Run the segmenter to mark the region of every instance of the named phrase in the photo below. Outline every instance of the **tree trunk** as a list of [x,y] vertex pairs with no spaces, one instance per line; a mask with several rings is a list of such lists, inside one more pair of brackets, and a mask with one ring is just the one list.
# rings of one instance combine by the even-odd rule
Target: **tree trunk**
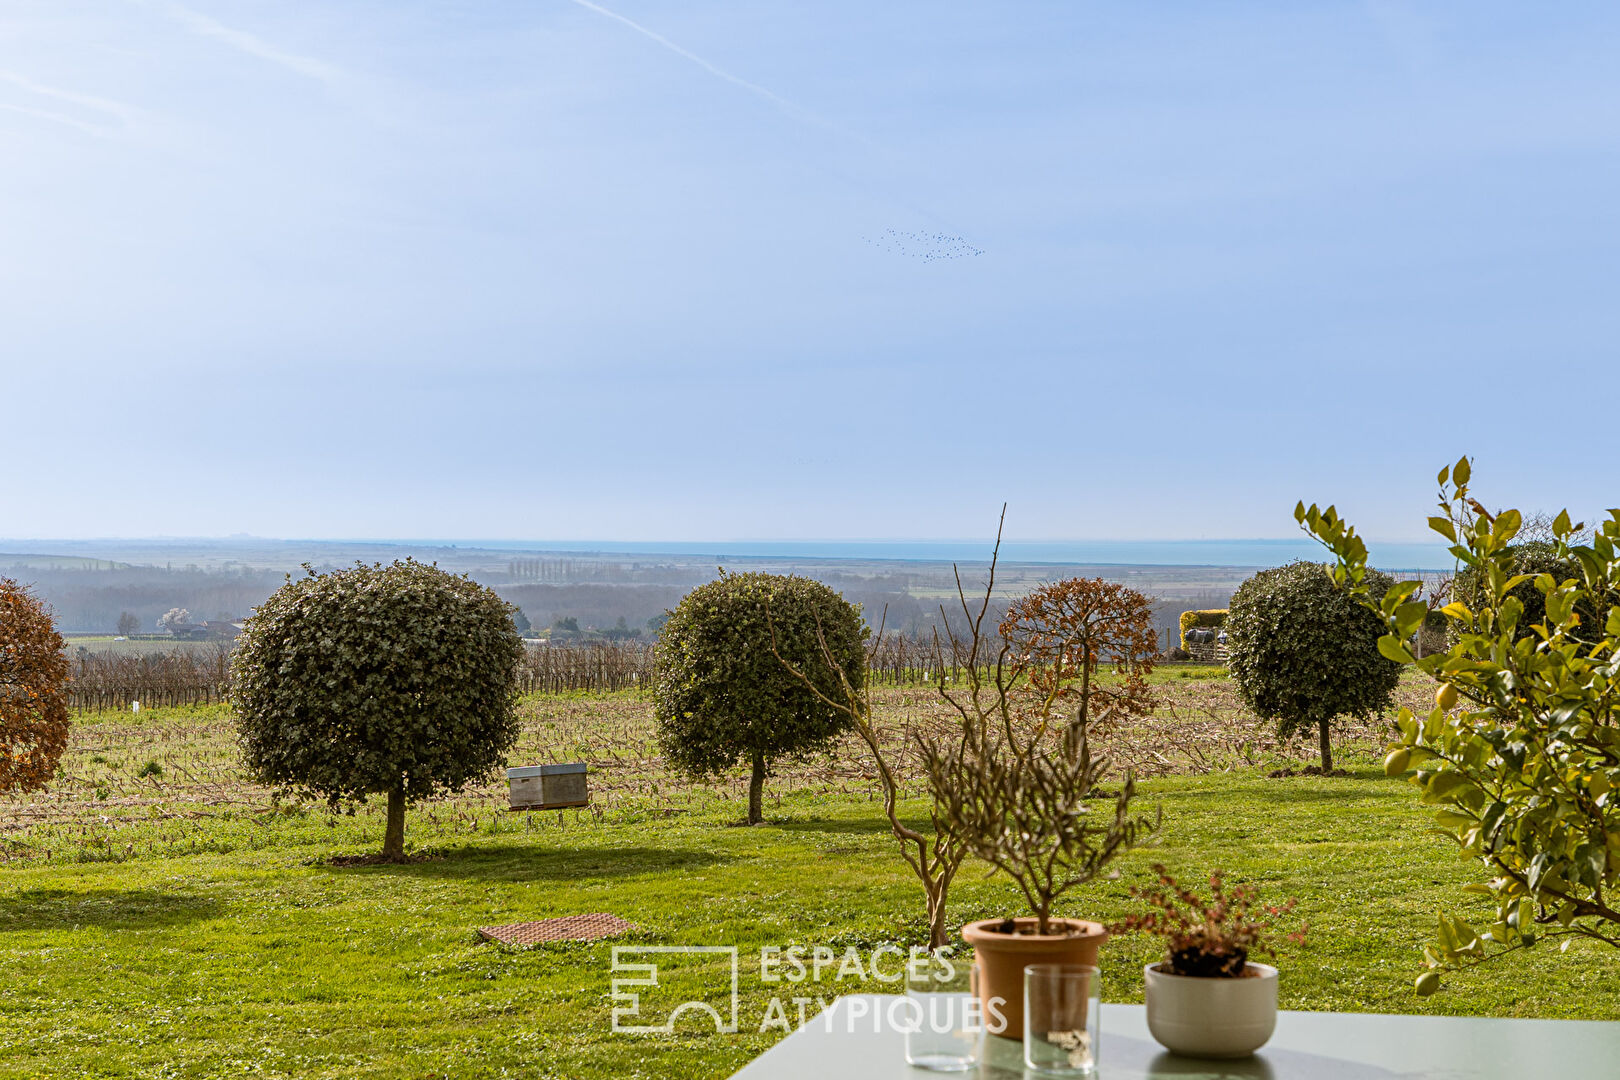
[[930,889],[925,885],[927,893],[927,902],[930,934],[929,949],[935,950],[952,944],[949,930],[946,924],[946,906],[944,898],[944,889],[940,887]]
[[1319,722],[1319,743],[1322,773],[1327,774],[1332,771],[1332,754],[1329,736],[1330,728],[1329,721],[1325,719]]
[[382,855],[384,860],[392,862],[404,862],[404,839],[406,803],[403,783],[390,791],[388,797],[387,823]]
[[762,797],[765,774],[765,761],[762,753],[756,751],[753,757],[752,770],[749,789],[749,803],[747,823],[751,825],[763,822],[762,809]]

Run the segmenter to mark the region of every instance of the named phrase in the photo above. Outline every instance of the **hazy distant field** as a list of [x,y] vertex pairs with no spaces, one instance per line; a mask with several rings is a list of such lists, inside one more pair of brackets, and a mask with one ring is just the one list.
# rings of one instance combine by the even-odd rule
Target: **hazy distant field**
[[29,570],[53,570],[106,571],[121,568],[124,564],[98,558],[49,554],[6,553],[0,555],[0,567],[8,576]]
[[70,635],[65,638],[70,655],[81,648],[97,653],[104,652],[129,655],[142,655],[161,654],[179,651],[192,652],[211,652],[223,646],[229,649],[229,643],[214,641],[178,641],[168,638],[138,639],[118,639],[112,635]]
[[[534,551],[515,548],[243,539],[207,541],[20,541],[21,554],[0,553],[0,573],[26,582],[53,608],[59,629],[96,636],[73,642],[95,650],[146,651],[150,645],[110,643],[110,634],[126,611],[148,632],[169,609],[186,608],[194,621],[245,617],[306,561],[317,569],[410,557],[472,576],[518,606],[537,629],[571,618],[582,627],[613,628],[623,619],[626,629],[650,633],[650,624],[694,587],[713,578],[720,564],[730,569],[798,574],[821,580],[864,608],[874,625],[886,612],[888,629],[927,637],[938,624],[940,606],[956,610],[955,575],[948,560],[778,554]],[[1239,566],[1036,563],[1008,559],[997,569],[998,603],[1046,581],[1072,576],[1099,576],[1134,587],[1155,600],[1154,625],[1167,635],[1184,609],[1223,607],[1232,590],[1253,571]],[[989,542],[959,569],[969,594],[981,588],[989,552]],[[44,543],[61,543],[69,554],[40,554]],[[893,546],[895,553],[929,551]]]

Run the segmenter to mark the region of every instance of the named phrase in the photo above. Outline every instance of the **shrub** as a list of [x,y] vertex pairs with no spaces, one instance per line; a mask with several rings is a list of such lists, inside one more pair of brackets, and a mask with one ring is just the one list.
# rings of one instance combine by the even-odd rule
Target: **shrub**
[[[1010,605],[998,631],[1011,650],[1011,657],[1026,676],[1017,689],[1034,698],[1034,711],[1049,722],[1054,710],[1072,709],[1074,723],[1082,725],[1111,717],[1122,719],[1146,714],[1154,703],[1146,681],[1152,670],[1158,639],[1152,627],[1152,603],[1142,592],[1098,578],[1073,578],[1044,584]],[[1097,677],[1100,666],[1110,667],[1117,680],[1105,683]]]
[[431,566],[408,561],[353,568],[286,581],[250,618],[233,654],[231,702],[236,712],[247,766],[259,780],[324,798],[334,806],[386,793],[389,811],[382,858],[402,860],[406,805],[440,792],[457,791],[490,775],[517,740],[517,673],[524,651],[506,603],[489,589]]
[[[1492,515],[1470,496],[1471,463],[1466,458],[1439,473],[1441,515],[1428,521],[1480,584],[1471,601],[1458,598],[1442,608],[1456,640],[1445,653],[1414,659],[1404,641],[1428,614],[1413,581],[1382,590],[1366,569],[1366,546],[1332,508],[1296,507],[1296,519],[1336,554],[1335,580],[1367,604],[1386,632],[1378,644],[1385,655],[1418,668],[1439,682],[1434,708],[1422,716],[1403,708],[1397,716],[1398,738],[1384,762],[1388,775],[1411,775],[1424,803],[1435,806],[1437,826],[1482,866],[1489,880],[1465,888],[1489,894],[1494,903],[1492,922],[1482,933],[1458,915],[1441,912],[1435,943],[1424,950],[1429,969],[1416,980],[1420,995],[1437,991],[1443,970],[1467,967],[1553,939],[1583,937],[1620,948],[1620,910],[1613,899],[1620,882],[1620,606],[1610,604],[1601,627],[1584,617],[1620,589],[1620,509],[1582,544],[1566,512],[1553,521],[1553,557],[1579,569],[1565,578],[1546,572],[1527,578],[1514,543],[1523,521],[1517,509]],[[1543,618],[1523,635],[1527,611],[1518,591],[1527,583],[1537,591]]]
[[1136,790],[1130,773],[1111,797],[1103,797],[1098,784],[1110,771],[1109,760],[1091,756],[1088,721],[1066,724],[1055,747],[1041,724],[1027,724],[1022,731],[1004,722],[1003,707],[1016,714],[1017,706],[1001,687],[990,708],[975,693],[956,700],[947,690],[940,693],[967,714],[962,730],[944,738],[917,738],[918,747],[940,818],[954,837],[976,856],[1014,881],[1028,904],[1040,935],[1050,934],[1055,904],[1074,888],[1098,878],[1115,858],[1158,830],[1159,820],[1130,816]]
[[[1258,892],[1248,885],[1225,889],[1223,872],[1216,870],[1209,877],[1211,900],[1207,902],[1178,883],[1162,864],[1155,863],[1152,868],[1159,880],[1150,886],[1131,886],[1130,894],[1154,909],[1146,914],[1130,916],[1108,927],[1111,934],[1141,932],[1163,937],[1167,953],[1162,969],[1171,974],[1194,977],[1235,978],[1243,976],[1249,955],[1257,950],[1275,959],[1276,951],[1269,941],[1275,920],[1292,913],[1297,901],[1291,899],[1280,905],[1261,905],[1257,914]],[[1297,944],[1304,941],[1304,928],[1287,936]]]
[[[1534,582],[1537,575],[1548,574],[1557,582],[1580,578],[1582,573],[1579,561],[1573,557],[1559,556],[1555,543],[1544,541],[1531,541],[1509,545],[1506,551],[1510,556],[1506,567],[1515,575],[1525,575],[1526,579],[1508,592],[1524,607],[1515,632],[1515,641],[1534,635],[1532,628],[1545,622],[1545,598]],[[1587,594],[1577,601],[1577,613],[1582,619],[1572,637],[1590,645],[1601,639],[1605,619],[1616,598],[1614,591]],[[1451,596],[1472,608],[1478,606],[1489,588],[1485,572],[1479,567],[1465,566],[1455,577]],[[1435,611],[1435,617],[1444,621],[1444,616]]]
[[[775,760],[803,757],[827,746],[851,725],[849,714],[829,701],[844,699],[838,672],[857,688],[866,678],[865,629],[858,609],[825,585],[807,578],[759,573],[722,574],[686,595],[660,631],[655,657],[655,711],[662,750],[674,766],[693,777],[712,777],[739,763],[751,766],[748,823],[762,822],[762,786]],[[822,662],[822,641],[835,659],[836,671]],[[791,672],[784,660],[809,675],[809,684]]]
[[0,791],[30,791],[42,788],[54,774],[67,743],[70,724],[66,692],[69,670],[63,642],[45,605],[26,588],[11,579],[0,577]]
[[1220,629],[1224,624],[1229,609],[1186,610],[1179,616],[1179,626],[1181,638],[1181,646],[1185,649],[1187,631],[1194,628]]
[[[1225,625],[1231,670],[1243,700],[1258,715],[1276,720],[1282,738],[1317,729],[1322,772],[1332,772],[1330,728],[1334,718],[1344,715],[1368,717],[1391,706],[1400,666],[1380,653],[1378,643],[1383,628],[1380,620],[1339,587],[1321,564],[1298,562],[1258,573],[1243,583],[1232,597]],[[1388,584],[1388,578],[1370,569],[1366,574]]]

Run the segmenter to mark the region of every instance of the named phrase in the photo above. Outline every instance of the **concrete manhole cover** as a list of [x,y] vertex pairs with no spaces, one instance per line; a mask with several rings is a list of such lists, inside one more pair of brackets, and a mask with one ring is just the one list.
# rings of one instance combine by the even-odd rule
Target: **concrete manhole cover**
[[480,928],[479,933],[486,939],[516,946],[530,946],[546,942],[565,941],[586,941],[619,935],[636,928],[633,924],[608,913],[592,913],[513,924]]

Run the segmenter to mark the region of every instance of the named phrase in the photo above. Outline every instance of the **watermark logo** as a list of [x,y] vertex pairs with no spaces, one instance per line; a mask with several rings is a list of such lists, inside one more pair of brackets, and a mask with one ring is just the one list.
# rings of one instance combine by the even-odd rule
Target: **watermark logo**
[[[630,1034],[673,1034],[682,1015],[707,1015],[713,1022],[715,1033],[732,1034],[738,1031],[739,997],[739,963],[737,946],[615,946],[612,950],[611,1000],[618,1003],[612,1010],[612,1032]],[[729,1016],[710,1002],[692,997],[690,991],[694,977],[703,985],[715,979],[714,958],[726,957],[725,974],[729,979]],[[667,1012],[660,1009],[659,998],[681,997]],[[677,971],[682,989],[674,992],[670,972]],[[659,1014],[665,1017],[661,1023],[653,1022]],[[643,997],[650,999],[643,1013]],[[645,963],[632,960],[651,956]],[[704,986],[716,991],[718,984]]]
[[[929,1032],[957,1036],[1005,1029],[1004,1000],[996,996],[981,1006],[976,993],[971,962],[947,949],[903,948],[887,943],[865,953],[852,947],[840,951],[827,946],[766,946],[759,950],[758,980],[774,991],[759,1018],[758,1031],[791,1031],[818,1016],[833,1024],[832,998],[873,991],[891,996],[886,999],[852,998],[848,1008],[837,1011],[847,1025],[882,1030],[886,1027],[912,1035]],[[615,946],[612,951],[612,1032],[630,1034],[673,1034],[683,1019],[689,1032],[695,1023],[725,1035],[740,1031],[739,954],[738,946]],[[729,990],[729,1010],[719,1006],[722,986]]]

